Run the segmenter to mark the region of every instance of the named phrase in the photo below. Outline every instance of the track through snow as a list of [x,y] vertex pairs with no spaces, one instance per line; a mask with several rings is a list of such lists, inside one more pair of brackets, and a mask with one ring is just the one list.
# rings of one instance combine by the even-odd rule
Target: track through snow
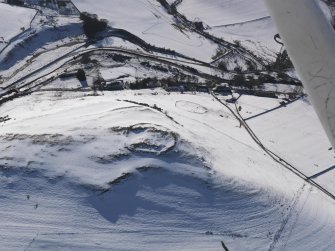
[[230,108],[228,104],[226,104],[222,101],[212,92],[211,93],[211,94],[214,98],[228,109],[240,123],[240,126],[242,126],[246,129],[248,133],[255,142],[257,144],[275,161],[280,164],[299,177],[316,188],[335,201],[335,195],[324,187],[313,180],[312,180],[304,173],[298,169],[281,157],[279,156],[268,148],[262,143],[254,132],[249,126],[246,121],[240,114],[238,110],[237,106],[235,103],[235,108],[236,112],[235,112]]
[[[240,127],[233,117],[222,117],[222,106],[209,95],[170,94],[160,91],[159,95],[152,95],[151,91],[125,91],[97,97],[87,96],[83,93],[65,92],[60,96],[53,92],[36,93],[2,105],[0,111],[12,118],[1,126],[0,150],[1,184],[0,209],[2,245],[10,250],[39,250],[47,247],[52,250],[72,249],[77,250],[153,250],[219,250],[223,241],[230,250],[266,250],[285,246],[287,250],[296,250],[301,247],[329,250],[334,243],[331,238],[335,225],[333,221],[334,203],[307,185],[303,191],[297,192],[303,184],[271,159],[261,153],[258,147]],[[206,109],[207,113],[192,113],[189,104],[199,104]],[[175,123],[164,114],[166,113],[180,124]],[[129,101],[145,105],[129,105]],[[179,106],[186,103],[186,109]]]
[[[113,84],[121,79],[127,84],[131,79],[153,77],[155,82],[161,78],[180,79],[202,83],[228,82],[236,73],[218,71],[218,67],[208,63],[219,49],[233,59],[252,60],[256,69],[259,65],[255,55],[270,58],[279,50],[271,39],[276,31],[260,0],[210,1],[187,0],[176,2],[177,14],[172,15],[169,10],[174,1],[140,0],[89,0],[74,0],[80,10],[87,10],[109,20],[111,27],[99,41],[83,41],[80,19],[76,17],[56,17],[37,27],[37,36],[23,41],[19,49],[1,65],[2,85],[0,91],[0,250],[112,250],[121,251],[182,250],[258,250],[262,251],[291,250],[334,250],[335,213],[334,190],[334,157],[317,119],[305,97],[285,106],[279,106],[278,99],[263,98],[244,95],[237,100],[237,106],[226,104],[226,97],[188,91],[170,93],[160,88],[132,91],[98,91],[93,84],[99,76]],[[85,69],[89,84],[82,84],[73,76],[81,68]],[[204,30],[195,29],[194,21],[204,22]],[[245,48],[239,47],[236,39],[241,41]],[[213,61],[219,62],[224,56]],[[221,13],[226,13],[224,20]]]
[[[280,241],[280,237],[281,238],[283,233],[287,227],[288,224],[291,219],[292,221],[292,217],[295,212],[297,205],[305,189],[306,185],[306,183],[304,183],[301,188],[300,187],[296,194],[293,198],[292,203],[289,207],[289,209],[280,226],[280,227],[274,235],[273,240],[273,241],[270,246],[269,251],[271,251],[275,250],[276,247]],[[298,216],[299,215],[295,216],[298,217]]]

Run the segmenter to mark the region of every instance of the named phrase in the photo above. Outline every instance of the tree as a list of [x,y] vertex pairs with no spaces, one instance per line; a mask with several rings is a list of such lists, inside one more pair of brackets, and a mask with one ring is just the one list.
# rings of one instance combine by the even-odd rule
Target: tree
[[223,71],[228,71],[227,66],[225,62],[222,61],[218,63],[218,68]]
[[244,75],[240,74],[236,74],[233,79],[233,85],[238,86],[246,86],[246,80]]
[[95,38],[96,34],[103,31],[107,28],[108,24],[107,20],[100,20],[97,15],[88,13],[87,12],[83,12],[81,13],[80,14],[80,18],[83,22],[83,28],[85,33],[88,38]]
[[277,54],[277,58],[272,67],[273,69],[279,71],[283,71],[294,68],[294,67],[290,59],[286,50],[283,50],[283,51]]
[[78,69],[76,76],[78,80],[82,82],[82,81],[86,81],[86,75],[84,70],[82,69]]
[[204,30],[204,25],[202,21],[197,21],[193,23],[195,24],[194,25],[196,29],[201,31]]
[[13,5],[23,6],[24,4],[25,3],[21,0],[8,0],[8,2],[6,3]]

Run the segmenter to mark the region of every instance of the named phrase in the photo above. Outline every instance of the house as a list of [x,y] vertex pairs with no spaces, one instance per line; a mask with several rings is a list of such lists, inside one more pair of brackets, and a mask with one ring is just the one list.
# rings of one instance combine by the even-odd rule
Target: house
[[200,85],[196,87],[196,91],[199,92],[209,93],[209,90],[207,86],[205,85]]
[[123,81],[112,81],[110,82],[104,82],[100,84],[99,88],[102,92],[103,90],[106,91],[113,91],[124,90],[124,85]]
[[224,96],[231,95],[232,93],[231,89],[227,83],[222,83],[217,85],[213,88],[213,92],[217,94],[224,95]]

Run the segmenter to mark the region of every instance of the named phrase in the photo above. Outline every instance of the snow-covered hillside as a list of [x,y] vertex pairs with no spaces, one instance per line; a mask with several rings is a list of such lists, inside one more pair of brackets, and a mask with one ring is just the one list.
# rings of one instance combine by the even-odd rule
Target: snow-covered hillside
[[212,27],[247,22],[263,18],[269,16],[269,15],[262,0],[239,0],[235,1],[227,0],[222,1],[218,0],[214,0],[209,2],[198,0],[183,0],[179,7],[180,11],[184,14],[191,19],[196,19],[203,20],[207,24]]
[[[291,250],[310,248],[330,251],[334,244],[331,237],[334,229],[333,201],[316,189],[305,183],[268,157],[253,141],[228,110],[208,95],[168,95],[160,90],[157,96],[151,91],[141,92],[122,92],[96,97],[55,93],[38,93],[1,106],[1,113],[13,118],[1,127],[2,205],[2,226],[8,226],[4,239],[7,250],[20,249],[35,250],[46,246],[53,250],[65,248],[101,250],[112,246],[119,250],[147,250],[159,248],[166,250],[220,250],[220,240],[232,249],[255,250],[266,250],[270,247]],[[270,125],[249,123],[261,137],[258,128],[273,136],[264,136],[265,144],[298,167],[313,174],[328,167],[333,161],[327,140],[323,134],[320,138],[320,126],[312,110],[310,116],[292,121],[292,128],[286,129],[287,143],[274,136],[280,133]],[[254,98],[244,97],[240,104],[249,113],[258,113],[275,105],[276,100],[264,100],[258,104],[260,111],[255,108]],[[277,120],[286,121],[296,114],[296,105],[292,104],[282,108],[282,113],[273,113]],[[304,133],[297,135],[296,128],[309,134],[320,154],[311,154],[310,145],[304,143]],[[332,190],[331,172],[323,175],[330,178],[323,183]],[[298,100],[298,106],[310,109],[310,104]],[[318,130],[306,130],[300,126],[305,123]],[[298,146],[294,149],[284,147],[292,145]],[[9,193],[16,190],[14,199]],[[264,121],[261,117],[254,120]]]
[[[153,0],[121,1],[109,1],[105,0],[98,5],[92,5],[93,0],[74,0],[74,2],[80,9],[97,14],[102,18],[108,19],[113,27],[122,28],[127,29],[148,42],[163,47],[170,48],[187,55],[205,61],[209,61],[214,54],[217,46],[206,39],[203,38],[189,32],[179,30],[174,24],[174,20],[160,5],[157,1]],[[268,23],[267,19],[268,15],[262,0],[248,1],[212,1],[208,2],[200,1],[186,0],[176,7],[183,14],[192,21],[202,21],[211,28],[209,32],[220,37],[226,38],[230,41],[239,40],[257,40],[253,43],[258,43],[262,49],[267,51],[261,55],[273,57],[273,53],[279,51],[280,47],[273,40],[273,34],[269,31],[266,37],[262,36],[263,29],[257,29],[257,32],[247,24],[251,21],[259,20],[260,26]],[[247,38],[238,26],[232,26],[226,33],[225,29],[219,29],[223,26],[236,24],[241,23],[243,31],[247,33],[253,30],[252,37]],[[230,37],[232,32],[241,35],[238,37]],[[125,13],[129,13],[133,9],[137,10],[130,15]],[[270,29],[276,31],[272,23]],[[256,49],[254,45],[251,49]]]
[[176,51],[203,61],[207,61],[215,54],[216,46],[194,34],[187,32],[180,32],[173,24],[172,18],[165,12],[157,1],[135,0],[130,0],[126,1],[118,0],[111,1],[107,0],[101,0],[99,5],[92,5],[93,0],[75,0],[74,2],[81,10],[91,12],[98,15],[99,17],[107,19],[112,27],[125,29],[129,31],[143,39],[147,42],[151,44],[176,50]]
[[[135,0],[73,0],[79,10],[97,14],[98,18],[57,11],[63,1],[53,1],[52,7],[36,2],[31,6],[39,9],[30,29],[20,37],[14,38],[0,55],[0,250],[108,250],[124,251],[175,250],[268,250],[334,250],[335,211],[334,152],[300,83],[293,68],[287,62],[282,47],[272,39],[277,32],[261,1]],[[0,33],[15,36],[23,25],[28,25],[35,10],[0,4],[0,13],[13,19],[14,26],[0,25]],[[109,20],[105,29],[91,37],[85,30],[85,17],[98,24],[106,24],[100,18]],[[6,9],[23,10],[28,15],[18,18]]]
[[36,12],[35,10],[31,9],[24,8],[11,6],[6,4],[0,3],[0,16],[2,17],[2,21],[0,23],[0,49],[1,51],[12,38],[30,28],[30,23]]

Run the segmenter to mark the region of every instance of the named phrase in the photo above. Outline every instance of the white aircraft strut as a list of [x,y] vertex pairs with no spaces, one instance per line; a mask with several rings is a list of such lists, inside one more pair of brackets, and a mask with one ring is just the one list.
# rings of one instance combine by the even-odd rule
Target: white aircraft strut
[[335,32],[329,21],[323,13],[318,3],[314,0],[264,0],[276,25],[290,57],[300,77],[325,130],[330,141],[335,150]]

